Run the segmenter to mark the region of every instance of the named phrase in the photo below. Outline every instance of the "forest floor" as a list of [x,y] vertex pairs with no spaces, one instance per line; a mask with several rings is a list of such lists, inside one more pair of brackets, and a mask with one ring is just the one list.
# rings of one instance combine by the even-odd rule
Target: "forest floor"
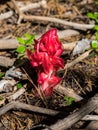
[[[90,13],[98,12],[98,4],[93,0],[42,0],[17,0],[13,2],[13,0],[1,0],[0,3],[0,130],[40,130],[44,129],[51,130],[98,130],[98,79],[98,50],[91,49],[91,42],[96,39],[94,27],[96,22],[87,16],[87,13],[92,12]],[[61,77],[63,77],[62,81],[54,90],[51,96],[47,97],[42,95],[40,96],[36,95],[35,86],[37,79],[35,68],[32,67],[26,57],[18,57],[18,53],[16,51],[19,45],[17,38],[23,38],[24,34],[35,35],[36,41],[43,33],[53,28],[57,28],[58,34],[59,39],[64,47],[64,52],[61,57],[64,59],[65,64],[65,68],[56,73]],[[19,7],[17,10],[17,6]],[[97,45],[98,48],[98,42]]]

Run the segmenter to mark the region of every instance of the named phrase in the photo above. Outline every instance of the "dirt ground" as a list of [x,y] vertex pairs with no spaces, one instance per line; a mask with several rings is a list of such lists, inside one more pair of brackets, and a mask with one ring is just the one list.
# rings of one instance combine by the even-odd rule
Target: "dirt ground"
[[[8,60],[9,65],[14,59],[14,64],[7,66],[5,65],[7,61],[6,59],[0,64],[0,88],[3,80],[14,82],[14,85],[7,85],[6,91],[0,89],[0,130],[39,130],[43,129],[52,130],[56,130],[55,127],[53,129],[52,125],[56,123],[58,120],[62,120],[66,117],[68,117],[74,113],[80,110],[86,103],[90,101],[90,98],[94,97],[95,94],[98,94],[98,51],[90,51],[89,55],[85,56],[82,60],[80,59],[73,65],[67,68],[57,72],[60,77],[64,76],[61,84],[65,90],[55,90],[50,97],[44,97],[37,96],[36,92],[34,89],[34,83],[36,84],[37,79],[37,75],[35,70],[31,66],[28,60],[21,58],[17,58],[16,48],[10,48],[11,46],[7,48],[0,48],[0,57],[7,57],[11,59],[11,61]],[[59,37],[62,44],[67,44],[69,48],[65,48],[63,55],[61,56],[64,60],[65,66],[69,63],[73,63],[74,60],[81,57],[87,50],[79,54],[73,55],[73,50],[76,46],[76,43],[73,48],[70,46],[79,41],[86,39],[91,40],[95,39],[95,32],[93,28],[86,28],[81,26],[77,27],[76,23],[83,25],[91,25],[95,24],[94,20],[90,19],[87,15],[88,12],[98,12],[98,4],[96,4],[94,0],[33,0],[16,0],[16,3],[19,9],[25,7],[32,4],[32,7],[29,6],[29,9],[25,9],[24,14],[30,18],[20,16],[23,18],[19,21],[19,14],[15,6],[11,0],[0,0],[0,43],[3,46],[2,40],[6,40],[12,39],[16,39],[19,37],[24,37],[25,33],[32,35],[36,34],[36,40],[41,35],[47,31],[52,28],[57,28],[58,32],[65,30],[65,33],[61,33],[60,37]],[[85,115],[91,115],[92,117],[96,115],[96,119],[82,119],[84,116],[78,119],[67,128],[58,128],[58,130],[67,130],[65,129],[74,130],[98,130],[98,112],[97,107],[93,107],[92,103],[92,109]],[[21,72],[22,74],[22,78],[16,77],[12,77],[11,79],[7,79],[5,75],[8,70],[14,66],[17,66],[16,71]],[[60,19],[65,21],[72,22],[71,25],[66,24],[51,20],[51,19],[48,20],[48,18],[54,18]],[[65,100],[65,96],[73,97],[77,98],[68,106],[67,101]],[[53,112],[48,112],[48,109],[53,111],[55,113],[59,110],[59,114],[51,114]],[[17,87],[17,83],[22,83],[23,86],[21,88]],[[40,16],[40,18],[34,18],[31,16]],[[11,96],[15,94],[17,95],[15,99]],[[18,96],[17,92],[18,90],[20,93]],[[1,76],[2,72],[5,76]],[[30,105],[27,108],[26,104]],[[76,31],[73,34],[72,31]],[[20,102],[25,104],[19,104]],[[47,19],[45,20],[44,15]],[[39,107],[37,110],[36,106]],[[68,31],[66,34],[66,30]],[[36,107],[34,108],[30,106]]]

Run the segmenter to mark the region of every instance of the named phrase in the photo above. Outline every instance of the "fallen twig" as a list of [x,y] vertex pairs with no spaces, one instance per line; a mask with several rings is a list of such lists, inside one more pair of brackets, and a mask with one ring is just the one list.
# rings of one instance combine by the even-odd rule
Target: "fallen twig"
[[10,110],[15,108],[20,109],[26,110],[34,112],[43,114],[53,116],[58,114],[60,112],[53,110],[44,108],[31,105],[26,104],[21,102],[15,101],[11,101],[13,102],[9,103],[1,108],[0,109],[0,116]]
[[[51,116],[55,116],[61,112],[49,109],[44,108],[31,105],[26,104],[18,101],[13,101],[9,103],[1,108],[0,109],[0,117],[3,113],[4,114],[10,110],[13,109],[18,108],[16,109],[21,109],[30,111],[38,113],[47,115]],[[91,115],[87,115],[85,116],[84,113],[90,113],[88,112],[93,110],[91,109],[95,109],[97,105],[98,108],[98,103],[96,103],[96,99],[94,99],[95,101],[92,100],[85,105],[87,107],[88,107],[87,104],[90,105],[88,106],[92,108],[89,108],[89,110],[83,113],[81,112],[83,112],[84,108],[84,107],[79,110],[79,111],[75,113],[70,116],[69,116],[65,119],[69,120],[68,119],[70,120],[70,118],[75,118],[75,120],[80,120],[81,118],[76,115],[79,115],[79,113],[82,113],[82,115],[84,115],[84,117],[81,119],[84,120],[98,120],[98,116]],[[91,107],[90,102],[93,103],[94,106]],[[73,121],[74,120],[70,121],[73,122]],[[66,120],[65,123],[67,122]],[[60,128],[59,130],[61,130]]]
[[82,118],[82,120],[91,121],[98,121],[98,115],[86,115],[86,116]]
[[32,16],[23,15],[23,17],[22,15],[23,19],[33,21],[38,20],[43,22],[43,21],[56,23],[61,24],[67,26],[72,27],[76,29],[82,30],[86,30],[85,31],[89,29],[91,29],[96,25],[91,24],[93,25],[87,24],[81,24],[73,22],[71,22],[64,20],[56,18],[48,17],[42,16],[38,16],[30,15]]

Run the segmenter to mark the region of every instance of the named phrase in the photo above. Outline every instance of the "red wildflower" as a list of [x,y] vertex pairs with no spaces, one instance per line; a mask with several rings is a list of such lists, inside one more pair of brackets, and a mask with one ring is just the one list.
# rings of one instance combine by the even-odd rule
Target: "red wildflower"
[[64,67],[64,63],[63,59],[60,58],[60,54],[61,55],[63,51],[60,41],[58,40],[57,31],[56,29],[52,29],[50,30],[43,35],[42,36],[40,39],[35,41],[34,50],[34,52],[33,53],[28,50],[27,49],[27,54],[32,66],[35,67],[37,67],[39,69],[38,72],[38,83],[41,88],[42,91],[45,92],[46,95],[50,95],[53,90],[54,87],[59,83],[61,79],[60,78],[56,76],[56,71],[59,69]]
[[40,86],[42,91],[45,92],[46,95],[51,95],[51,91],[52,92],[54,87],[61,81],[61,78],[54,76],[56,75],[51,74],[47,74],[43,72],[39,74],[39,77],[38,82]]

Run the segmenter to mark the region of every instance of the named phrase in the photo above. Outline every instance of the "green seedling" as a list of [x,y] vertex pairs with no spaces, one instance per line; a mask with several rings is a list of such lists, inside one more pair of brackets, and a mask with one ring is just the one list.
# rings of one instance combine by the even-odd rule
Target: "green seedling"
[[91,44],[92,49],[94,50],[98,50],[98,41],[94,40],[93,40]]
[[95,4],[98,4],[98,0],[95,0]]
[[15,50],[19,53],[24,53],[26,49],[26,46],[20,46]]
[[[23,55],[28,47],[33,44],[35,37],[35,35],[24,34],[24,38],[19,37],[18,39],[17,37],[17,39],[19,43],[20,44],[21,44],[16,50],[16,51],[21,57]],[[33,51],[33,50],[32,49],[32,51]]]
[[1,72],[0,75],[0,79],[2,79],[3,78],[5,74]]
[[96,12],[92,13],[91,12],[87,13],[87,16],[92,19],[96,22],[97,25],[98,21],[98,13]]
[[23,87],[22,83],[18,83],[17,86],[18,90],[19,89]]
[[68,106],[72,105],[72,104],[75,100],[75,99],[71,97],[65,96],[64,99],[66,102],[66,106]]
[[87,16],[91,19],[95,21],[95,25],[93,29],[95,30],[95,37],[97,41],[98,39],[98,12],[94,12],[94,13],[89,12],[88,14],[87,12]]
[[0,101],[4,99],[3,97],[0,97]]

